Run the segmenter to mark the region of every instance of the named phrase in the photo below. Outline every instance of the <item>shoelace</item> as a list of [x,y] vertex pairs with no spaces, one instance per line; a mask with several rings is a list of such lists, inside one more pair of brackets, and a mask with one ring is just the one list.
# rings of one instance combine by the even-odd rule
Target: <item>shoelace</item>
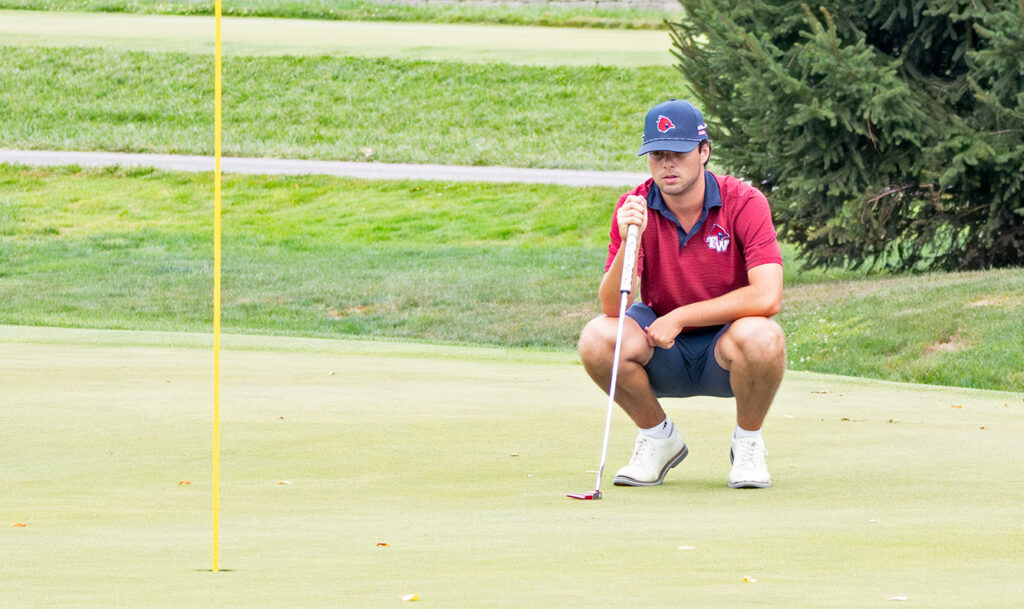
[[645,461],[654,455],[655,451],[654,443],[650,438],[644,437],[640,437],[637,442],[633,456],[630,460],[630,464],[633,464]]
[[740,454],[734,456],[742,468],[761,468],[758,457],[762,457],[767,452],[760,443],[751,441],[740,442]]

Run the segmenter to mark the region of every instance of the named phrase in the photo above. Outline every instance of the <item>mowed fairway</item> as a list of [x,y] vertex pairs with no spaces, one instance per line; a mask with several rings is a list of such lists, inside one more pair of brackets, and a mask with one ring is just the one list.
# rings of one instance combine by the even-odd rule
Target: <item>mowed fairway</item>
[[[314,19],[223,18],[224,53],[228,55],[329,55],[468,62],[501,62],[522,65],[606,65],[615,66],[672,65],[671,40],[667,31],[582,29],[514,26],[371,22],[318,21]],[[214,17],[18,11],[0,11],[0,44],[19,46],[88,46],[164,52],[213,53]]]
[[683,430],[692,453],[660,488],[622,489],[610,485],[611,474],[629,457],[635,431],[616,413],[603,501],[577,502],[563,494],[591,490],[600,447],[605,398],[569,354],[377,342],[227,336],[224,342],[221,573],[210,573],[212,359],[209,335],[0,327],[2,440],[0,444],[0,532],[5,562],[0,578],[4,607],[401,607],[403,595],[418,594],[423,607],[874,607],[905,595],[908,607],[1011,607],[1024,591],[1022,399],[1020,395],[885,383],[798,373],[788,374],[766,430],[775,487],[760,492],[725,488],[733,406],[725,399],[669,400],[668,409]]

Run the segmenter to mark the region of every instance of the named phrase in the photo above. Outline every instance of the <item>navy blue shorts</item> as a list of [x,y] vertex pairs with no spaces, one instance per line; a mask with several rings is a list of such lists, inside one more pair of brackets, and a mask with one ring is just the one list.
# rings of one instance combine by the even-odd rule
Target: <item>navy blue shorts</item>
[[[673,347],[668,349],[655,347],[653,356],[645,367],[651,384],[657,397],[685,397],[698,396],[733,397],[730,381],[729,372],[720,366],[714,356],[715,347],[719,339],[730,325],[726,324],[685,333],[678,336]],[[657,319],[657,315],[647,305],[638,302],[631,305],[626,314],[645,329]]]

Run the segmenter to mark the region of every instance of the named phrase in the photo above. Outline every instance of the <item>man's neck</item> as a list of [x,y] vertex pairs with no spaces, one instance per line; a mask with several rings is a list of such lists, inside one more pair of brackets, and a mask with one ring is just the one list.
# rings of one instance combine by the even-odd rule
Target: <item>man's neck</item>
[[666,205],[687,230],[698,220],[703,211],[706,186],[706,175],[702,171],[693,187],[686,192],[675,195],[670,195],[662,191],[662,197]]

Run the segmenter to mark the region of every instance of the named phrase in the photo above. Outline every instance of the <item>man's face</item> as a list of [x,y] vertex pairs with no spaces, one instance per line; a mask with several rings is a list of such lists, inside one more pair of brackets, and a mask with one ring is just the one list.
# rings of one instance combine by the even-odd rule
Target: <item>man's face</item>
[[678,196],[690,192],[698,183],[700,178],[703,174],[704,164],[709,155],[709,147],[700,145],[692,151],[685,153],[670,151],[653,151],[647,154],[651,174],[662,193],[669,196]]

